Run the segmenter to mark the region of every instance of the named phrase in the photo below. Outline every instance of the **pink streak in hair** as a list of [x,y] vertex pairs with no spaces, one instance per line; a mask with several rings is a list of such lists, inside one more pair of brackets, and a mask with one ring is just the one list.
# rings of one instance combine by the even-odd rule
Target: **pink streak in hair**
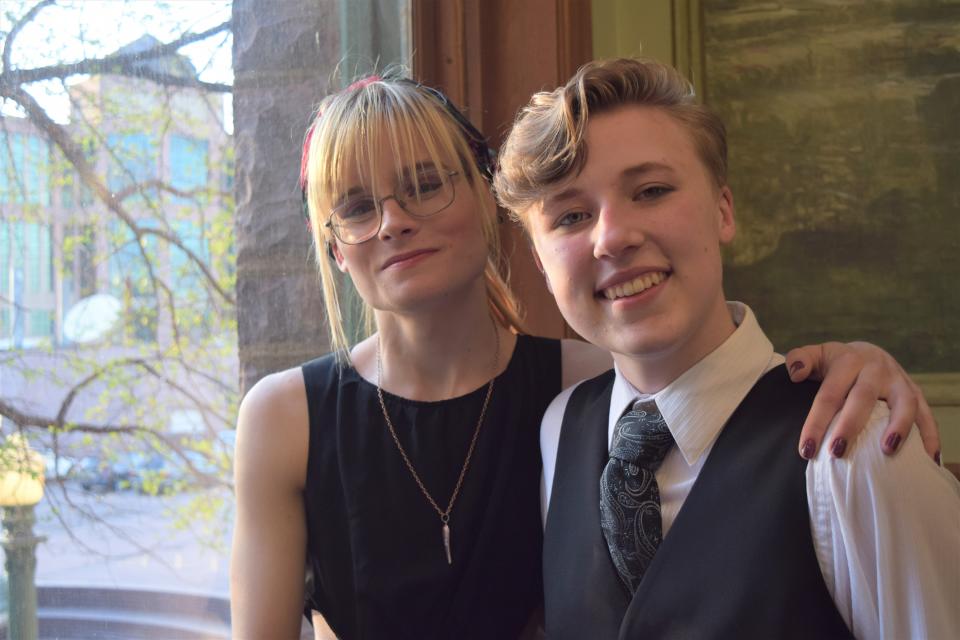
[[[313,133],[316,123],[322,116],[322,112],[319,112],[314,121],[310,126],[306,134],[302,149],[299,182],[301,189],[306,189],[307,181],[307,170],[309,158],[309,149]],[[383,80],[379,75],[374,74],[360,79],[349,85],[344,91],[348,92],[357,90],[376,82]]]

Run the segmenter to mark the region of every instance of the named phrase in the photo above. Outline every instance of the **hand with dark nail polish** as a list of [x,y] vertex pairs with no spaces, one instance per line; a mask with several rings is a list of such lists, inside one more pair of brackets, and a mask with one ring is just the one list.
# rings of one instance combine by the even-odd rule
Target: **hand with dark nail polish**
[[832,455],[836,458],[842,458],[845,452],[847,445],[846,439],[842,438],[836,438],[833,442],[831,447],[831,451]]
[[887,438],[885,443],[887,450],[891,453],[895,452],[899,446],[901,439],[900,434],[896,433],[892,433]]

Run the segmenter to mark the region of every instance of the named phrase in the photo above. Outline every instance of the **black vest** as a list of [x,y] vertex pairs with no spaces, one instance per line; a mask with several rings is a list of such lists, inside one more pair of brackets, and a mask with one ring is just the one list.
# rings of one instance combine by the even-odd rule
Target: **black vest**
[[806,462],[796,454],[796,440],[817,389],[815,383],[791,384],[783,366],[768,372],[749,393],[724,427],[682,508],[632,599],[616,574],[600,527],[599,480],[608,458],[608,416],[614,376],[612,370],[580,385],[571,395],[563,421],[544,543],[544,566],[547,636],[550,640],[592,638],[845,638],[852,637],[829,595],[817,562],[810,529],[805,480]]

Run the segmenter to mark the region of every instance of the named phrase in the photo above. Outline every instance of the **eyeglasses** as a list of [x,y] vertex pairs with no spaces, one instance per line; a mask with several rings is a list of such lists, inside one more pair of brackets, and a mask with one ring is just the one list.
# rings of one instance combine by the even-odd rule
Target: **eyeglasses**
[[394,199],[401,208],[413,217],[424,218],[437,214],[447,208],[455,198],[454,178],[460,172],[425,168],[421,168],[409,179],[403,181],[393,193],[378,199],[370,195],[352,196],[332,209],[330,218],[325,225],[340,242],[347,244],[360,244],[376,236],[381,229],[383,217],[382,212],[384,202],[389,199]]

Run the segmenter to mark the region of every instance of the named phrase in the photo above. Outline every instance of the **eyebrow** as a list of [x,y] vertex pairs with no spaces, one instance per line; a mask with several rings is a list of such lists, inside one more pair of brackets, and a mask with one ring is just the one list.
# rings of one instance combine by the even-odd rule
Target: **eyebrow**
[[347,201],[351,198],[358,195],[366,193],[363,187],[355,186],[343,193],[336,199],[333,201],[332,206],[335,208],[339,206]]
[[[431,160],[424,160],[415,163],[412,170],[406,166],[400,173],[405,179],[409,179],[411,175],[415,175],[424,170],[437,169],[436,164]],[[342,193],[333,203],[334,207],[338,206],[353,197],[359,195],[368,195],[363,187],[355,186]]]
[[[666,171],[672,174],[675,170],[670,165],[658,162],[650,161],[652,162],[644,162],[627,168],[622,171],[619,177],[621,181],[625,180],[656,171]],[[547,207],[561,204],[566,201],[574,199],[583,195],[584,190],[578,187],[571,187],[545,198],[544,197],[542,210],[546,210]]]
[[666,171],[670,173],[674,173],[674,168],[670,165],[663,163],[651,161],[639,164],[628,168],[621,173],[621,178],[629,178],[657,171]]

